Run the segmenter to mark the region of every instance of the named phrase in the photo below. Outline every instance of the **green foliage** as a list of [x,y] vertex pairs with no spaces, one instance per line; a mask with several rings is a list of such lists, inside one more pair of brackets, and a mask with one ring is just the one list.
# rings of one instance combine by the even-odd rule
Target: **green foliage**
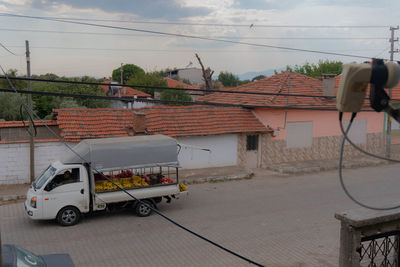
[[182,82],[189,85],[191,85],[193,84],[189,81],[191,80],[186,79],[182,79]]
[[238,85],[240,81],[240,79],[235,75],[229,72],[221,72],[218,77],[218,80],[222,83],[224,87],[234,87]]
[[338,61],[321,60],[316,64],[312,64],[308,63],[308,62],[303,65],[296,65],[293,69],[289,66],[287,66],[287,70],[292,70],[299,73],[312,77],[316,78],[317,77],[321,77],[323,73],[324,74],[334,74],[338,75],[342,72],[343,64],[342,62]]
[[[150,72],[148,73],[144,73],[128,80],[127,84],[132,85],[136,85],[155,86],[159,86],[166,87],[167,85],[166,79],[165,81],[162,76],[160,76],[158,72]],[[135,88],[136,89],[152,95],[153,97],[154,95],[154,89],[152,88]]]
[[[73,99],[54,96],[34,95],[32,97],[34,104],[35,102],[34,110],[40,118],[48,117],[52,112],[53,109],[60,108],[87,108],[108,107],[110,103],[106,100],[100,100],[88,98],[77,98]],[[30,87],[34,91],[39,91],[65,93],[91,95],[104,95],[103,90],[97,86],[93,85],[84,85],[61,83],[32,82]],[[94,82],[98,82],[95,78],[84,76],[80,78],[74,77],[76,78],[59,77],[53,74],[38,75],[37,78],[49,79],[47,78],[74,81]]]
[[259,80],[267,77],[264,75],[257,75],[259,76],[255,76],[251,81],[253,82],[257,80]]
[[12,93],[0,93],[0,119],[3,119],[8,121],[13,120],[21,120],[20,111],[21,101],[19,95]]
[[251,81],[247,79],[248,80],[240,80],[238,83],[238,85],[241,85],[246,84],[251,82]]
[[[23,95],[21,100],[21,96],[14,93],[0,93],[0,119],[9,120],[17,120],[26,119],[26,115],[24,118],[21,118],[20,111],[21,101],[22,99],[26,101],[28,96]],[[11,82],[16,89],[26,89],[26,81],[20,81],[12,80]],[[11,87],[6,79],[0,79],[0,88],[13,89]],[[11,69],[6,72],[9,77],[17,77],[17,70]],[[27,114],[24,113],[23,116]]]
[[[125,64],[127,65],[123,65],[123,80],[124,84],[131,79],[136,78],[141,75],[145,74],[145,71],[140,67],[136,65],[132,64]],[[112,73],[112,79],[117,82],[120,82],[121,78],[121,69],[119,66],[118,68],[114,69]]]
[[[173,101],[188,102],[192,102],[192,98],[191,98],[190,94],[185,91],[179,90],[163,90],[160,96],[160,99],[166,101]],[[176,105],[178,104],[174,104],[172,105]]]

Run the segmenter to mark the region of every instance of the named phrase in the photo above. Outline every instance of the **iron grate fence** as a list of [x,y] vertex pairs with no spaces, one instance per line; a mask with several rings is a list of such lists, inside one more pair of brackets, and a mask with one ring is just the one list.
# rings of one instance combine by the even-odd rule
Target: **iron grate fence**
[[399,239],[400,231],[394,231],[361,238],[361,245],[357,252],[360,254],[360,266],[371,267],[400,267],[399,262]]

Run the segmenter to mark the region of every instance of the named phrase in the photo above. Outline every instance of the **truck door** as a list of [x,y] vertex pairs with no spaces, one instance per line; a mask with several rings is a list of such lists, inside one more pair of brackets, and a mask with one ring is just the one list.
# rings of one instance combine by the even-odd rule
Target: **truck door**
[[89,202],[87,182],[86,176],[84,171],[84,167],[79,167],[75,168],[72,168],[60,170],[54,178],[46,186],[43,192],[43,215],[47,218],[55,218],[60,209],[66,206],[73,206],[77,208],[82,212],[87,212],[89,208],[88,202]]

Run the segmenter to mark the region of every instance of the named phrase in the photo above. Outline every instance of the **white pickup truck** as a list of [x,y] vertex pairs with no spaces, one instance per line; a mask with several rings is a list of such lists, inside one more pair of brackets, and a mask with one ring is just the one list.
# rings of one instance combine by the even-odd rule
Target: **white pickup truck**
[[[138,216],[149,216],[152,211],[149,206],[154,207],[165,198],[170,202],[172,198],[177,198],[182,194],[187,192],[185,186],[178,181],[178,145],[175,139],[162,135],[93,139],[83,140],[73,148],[74,152],[68,151],[63,158],[51,164],[30,186],[25,203],[26,212],[31,219],[56,219],[61,225],[68,226],[78,223],[82,214],[124,207],[132,208]],[[117,188],[116,184],[125,189],[141,202],[136,201],[125,192]]]

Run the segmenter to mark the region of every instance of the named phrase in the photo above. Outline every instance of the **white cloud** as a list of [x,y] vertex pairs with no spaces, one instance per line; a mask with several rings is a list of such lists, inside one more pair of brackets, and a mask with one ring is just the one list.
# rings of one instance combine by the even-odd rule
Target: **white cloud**
[[9,11],[9,9],[4,5],[0,5],[0,11],[5,12]]
[[30,0],[3,0],[1,1],[0,2],[1,3],[2,3],[14,5],[21,5],[19,6],[26,5],[30,5],[32,1]]
[[[70,75],[79,75],[84,69],[86,74],[100,76],[109,76],[112,69],[118,66],[121,62],[137,64],[148,70],[160,69],[167,67],[184,67],[190,61],[195,62],[194,53],[198,52],[206,64],[218,72],[222,70],[237,73],[278,68],[288,65],[302,64],[307,61],[312,62],[327,58],[336,60],[353,61],[355,58],[348,58],[278,50],[269,48],[258,48],[236,44],[231,44],[174,37],[144,36],[144,34],[78,25],[0,17],[0,23],[9,27],[19,28],[70,31],[111,32],[115,33],[134,34],[134,37],[27,33],[11,32],[2,32],[4,42],[20,45],[27,39],[31,41],[35,70],[40,73],[47,72]],[[228,27],[161,25],[120,23],[116,24],[127,27],[183,34],[217,37],[223,39],[227,37],[321,37],[354,37],[358,36],[375,37],[388,37],[386,40],[296,40],[258,39],[234,40],[262,44],[341,52],[349,54],[364,54],[372,57],[388,47],[389,29],[361,29],[339,28],[334,29],[272,28],[256,27],[262,24],[285,25],[377,25],[391,25],[399,20],[393,11],[399,9],[399,4],[395,2],[389,6],[375,7],[368,5],[358,6],[337,2],[326,2],[322,5],[316,1],[299,2],[295,8],[265,9],[248,9],[240,8],[236,0],[177,0],[179,5],[190,8],[205,7],[212,11],[207,15],[184,18],[181,20],[204,23],[249,24],[254,23],[255,27]],[[72,6],[68,4],[54,4],[48,9],[27,8],[15,3],[27,3],[29,0],[6,0],[0,6],[0,10],[11,8],[23,14],[43,16],[72,17],[103,19],[129,19],[140,20],[139,15],[134,15],[101,9],[83,7],[78,5]],[[84,47],[92,47],[94,51],[86,50],[56,50],[34,49],[35,46]],[[96,48],[122,49],[119,51],[96,50]],[[266,0],[274,7],[279,1]],[[151,20],[167,21],[165,17],[158,17]],[[101,24],[114,24],[107,22],[97,22]],[[14,58],[10,57],[6,59],[11,62]],[[399,37],[399,31],[395,33]]]

